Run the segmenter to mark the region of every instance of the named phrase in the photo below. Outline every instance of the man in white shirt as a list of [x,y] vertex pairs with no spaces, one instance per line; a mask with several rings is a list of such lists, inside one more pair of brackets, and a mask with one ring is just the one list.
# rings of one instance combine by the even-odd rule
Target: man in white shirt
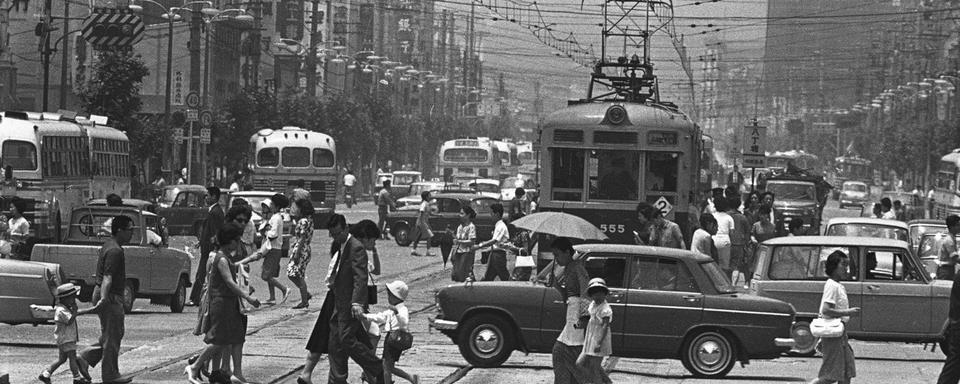
[[482,281],[492,281],[499,276],[501,281],[510,281],[510,275],[507,269],[507,251],[517,251],[516,247],[509,243],[510,239],[508,227],[503,217],[504,209],[501,203],[496,203],[490,206],[493,217],[498,219],[491,239],[478,245],[478,248],[483,248],[491,246],[490,254],[487,265],[487,269]]
[[712,236],[717,233],[718,223],[712,214],[703,214],[700,218],[699,222],[700,226],[694,233],[692,238],[690,251],[699,252],[699,253],[716,258],[713,251],[713,241]]
[[896,220],[896,214],[892,208],[892,201],[888,198],[885,197],[881,199],[881,208],[882,214],[881,219]]

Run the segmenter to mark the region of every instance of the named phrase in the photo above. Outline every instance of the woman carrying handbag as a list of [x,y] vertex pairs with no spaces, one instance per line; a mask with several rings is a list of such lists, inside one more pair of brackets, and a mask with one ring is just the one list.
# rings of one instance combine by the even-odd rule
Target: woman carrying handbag
[[[845,326],[850,317],[859,314],[860,308],[856,307],[850,308],[845,288],[840,282],[849,278],[849,261],[847,255],[840,251],[835,251],[829,255],[825,263],[825,269],[828,279],[825,285],[820,307],[820,317],[811,324],[811,329],[827,330],[827,334],[823,334],[820,341],[820,347],[823,357],[823,362],[817,378],[811,384],[839,383],[844,384],[850,383],[851,379],[856,376],[855,361],[853,351],[849,344]],[[840,319],[839,330],[835,319]]]

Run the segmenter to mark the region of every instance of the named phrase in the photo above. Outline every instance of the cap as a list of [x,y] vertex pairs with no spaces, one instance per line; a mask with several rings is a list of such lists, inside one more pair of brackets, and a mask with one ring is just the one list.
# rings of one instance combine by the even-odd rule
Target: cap
[[69,296],[76,295],[80,291],[79,287],[72,283],[66,283],[61,285],[57,289],[57,295],[56,293],[57,298],[64,298]]
[[606,284],[604,279],[600,278],[592,278],[588,284],[587,293],[592,295],[595,292],[600,289],[604,290],[605,292],[609,293],[609,290]]
[[398,280],[387,284],[386,286],[389,292],[399,299],[404,300],[407,298],[408,292],[408,286],[403,282]]

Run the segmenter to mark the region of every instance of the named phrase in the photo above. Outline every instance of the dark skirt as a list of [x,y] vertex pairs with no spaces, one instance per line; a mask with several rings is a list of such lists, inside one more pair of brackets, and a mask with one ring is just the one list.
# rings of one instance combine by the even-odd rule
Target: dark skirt
[[247,326],[247,316],[240,312],[239,298],[235,296],[211,296],[210,301],[209,328],[206,332],[204,338],[204,342],[208,344],[221,345],[226,345],[241,344],[245,342],[245,334]]
[[282,253],[280,249],[271,249],[265,254],[262,265],[261,274],[261,278],[264,280],[279,277],[280,265],[280,261]]
[[821,338],[820,343],[820,347],[823,357],[823,361],[818,376],[821,379],[836,381],[846,381],[856,376],[855,360],[852,348],[849,344],[846,332],[845,330],[841,337],[829,338]]
[[332,289],[327,294],[324,300],[316,322],[306,345],[306,349],[312,353],[323,354],[329,352],[330,319],[333,315],[335,302]]

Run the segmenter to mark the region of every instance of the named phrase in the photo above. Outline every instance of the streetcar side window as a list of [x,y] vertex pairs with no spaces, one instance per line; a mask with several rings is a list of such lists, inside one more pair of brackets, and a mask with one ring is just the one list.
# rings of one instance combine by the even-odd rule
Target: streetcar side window
[[638,196],[638,188],[639,184],[637,178],[640,168],[640,157],[638,152],[618,150],[591,150],[588,167],[590,187],[589,196],[590,200],[636,200]]
[[553,199],[563,201],[582,201],[583,189],[585,151],[580,149],[566,148],[551,148],[552,156]]
[[656,191],[677,192],[677,182],[679,155],[676,153],[652,152],[647,154],[646,169],[644,183],[647,191]]

